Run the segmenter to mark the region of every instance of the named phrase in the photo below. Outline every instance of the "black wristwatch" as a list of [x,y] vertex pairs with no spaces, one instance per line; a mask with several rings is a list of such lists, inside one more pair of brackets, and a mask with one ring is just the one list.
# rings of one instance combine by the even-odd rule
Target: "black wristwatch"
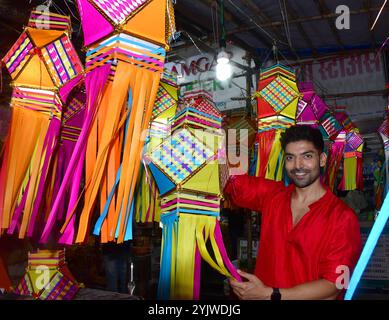
[[281,294],[279,290],[279,288],[273,288],[273,291],[271,297],[270,301],[271,300],[281,300]]

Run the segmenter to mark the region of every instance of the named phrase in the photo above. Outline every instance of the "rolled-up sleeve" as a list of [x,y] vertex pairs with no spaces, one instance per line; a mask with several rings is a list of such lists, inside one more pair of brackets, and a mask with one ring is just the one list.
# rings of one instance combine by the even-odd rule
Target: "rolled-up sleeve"
[[262,178],[245,175],[234,175],[236,176],[231,176],[224,190],[224,195],[229,198],[232,202],[236,206],[260,212],[262,212],[264,204],[272,194],[285,187],[282,182],[276,182]]

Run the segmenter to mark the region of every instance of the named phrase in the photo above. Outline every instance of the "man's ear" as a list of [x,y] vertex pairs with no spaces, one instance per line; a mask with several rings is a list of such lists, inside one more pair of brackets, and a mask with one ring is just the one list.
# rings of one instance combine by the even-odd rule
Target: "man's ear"
[[327,156],[325,152],[322,152],[320,155],[320,167],[325,167],[327,159]]

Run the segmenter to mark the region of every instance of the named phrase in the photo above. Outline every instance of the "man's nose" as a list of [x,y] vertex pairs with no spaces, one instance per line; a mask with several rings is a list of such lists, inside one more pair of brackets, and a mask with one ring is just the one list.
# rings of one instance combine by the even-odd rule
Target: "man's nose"
[[303,161],[301,159],[297,158],[296,157],[295,164],[296,169],[301,169],[303,166]]

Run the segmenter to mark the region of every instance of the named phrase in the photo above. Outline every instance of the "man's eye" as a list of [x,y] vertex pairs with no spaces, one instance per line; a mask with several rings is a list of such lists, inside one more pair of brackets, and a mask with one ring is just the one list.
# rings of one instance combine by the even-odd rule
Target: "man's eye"
[[291,156],[287,156],[286,159],[287,161],[291,161],[292,159],[292,157]]
[[312,155],[308,154],[309,155],[305,155],[306,160],[307,159],[311,159],[312,157]]

